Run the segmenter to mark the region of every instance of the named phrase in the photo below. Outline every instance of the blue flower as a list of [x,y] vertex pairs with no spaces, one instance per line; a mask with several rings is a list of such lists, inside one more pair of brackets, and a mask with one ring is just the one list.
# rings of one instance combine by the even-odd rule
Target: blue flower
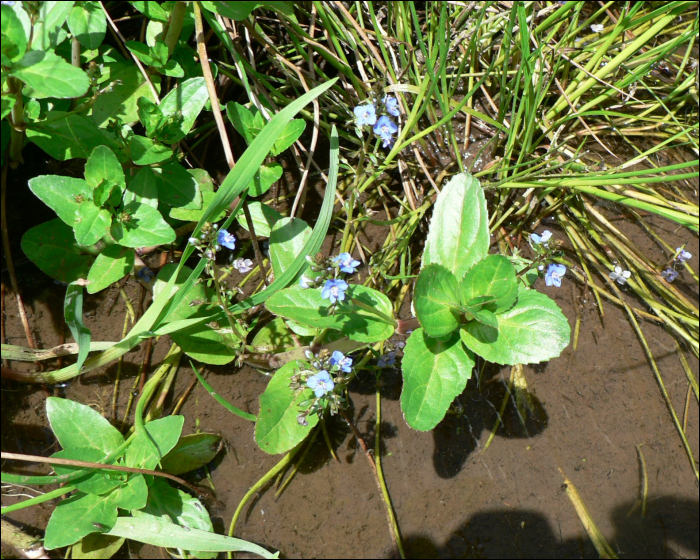
[[609,274],[610,278],[618,283],[618,284],[623,285],[627,283],[627,281],[631,276],[631,272],[627,270],[623,270],[620,266],[615,266],[614,271]]
[[321,294],[323,299],[330,299],[331,304],[335,304],[337,300],[342,302],[345,298],[345,292],[348,288],[348,284],[344,280],[336,279],[328,279],[325,283],[322,289],[322,293]]
[[235,237],[226,230],[223,229],[218,232],[217,241],[218,244],[231,250],[235,250]]
[[667,269],[661,272],[661,276],[668,282],[670,283],[674,281],[679,275],[679,273],[675,270],[671,268],[667,268]]
[[244,259],[240,258],[233,261],[233,267],[238,270],[239,273],[244,274],[250,272],[253,268],[253,262],[249,259]]
[[692,254],[684,249],[683,247],[680,247],[676,249],[676,253],[677,253],[676,259],[679,263],[683,263],[692,258]]
[[342,352],[338,351],[334,351],[329,361],[332,366],[339,366],[344,373],[350,373],[352,369],[352,364],[353,360],[349,357],[346,357]]
[[394,365],[396,361],[396,351],[391,351],[386,354],[380,357],[378,361],[377,366],[381,368],[389,367]]
[[357,126],[371,125],[375,124],[377,120],[376,115],[376,111],[374,105],[368,104],[363,105],[359,105],[354,108],[354,112],[356,119]]
[[383,100],[386,110],[389,114],[398,117],[400,113],[398,105],[398,102],[396,98],[392,96],[385,96]]
[[352,273],[356,272],[356,268],[362,264],[358,261],[353,259],[350,253],[345,252],[340,254],[336,257],[332,259],[333,264],[339,266],[341,271],[347,273]]
[[560,287],[562,278],[566,272],[566,268],[564,265],[556,264],[550,264],[547,271],[545,275],[545,282],[547,286],[553,286]]
[[541,244],[547,246],[549,240],[552,236],[552,234],[549,230],[545,230],[541,236],[534,233],[533,232],[530,236],[531,241],[536,244]]
[[302,289],[307,289],[311,287],[313,287],[314,283],[312,279],[310,279],[304,275],[302,275],[299,279],[299,284]]
[[383,142],[383,147],[387,147],[393,144],[393,135],[398,131],[398,127],[390,118],[383,114],[377,121],[373,129],[374,133],[382,138]]
[[137,271],[136,276],[140,279],[146,283],[150,283],[155,276],[154,272],[148,267],[144,266],[139,270]]
[[311,377],[307,381],[307,386],[313,390],[317,398],[323,397],[323,396],[332,391],[335,385],[330,375],[326,370],[322,370],[317,374]]

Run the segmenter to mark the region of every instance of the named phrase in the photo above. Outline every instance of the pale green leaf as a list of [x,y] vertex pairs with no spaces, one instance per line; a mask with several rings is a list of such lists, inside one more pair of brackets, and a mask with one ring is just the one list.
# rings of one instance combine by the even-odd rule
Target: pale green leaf
[[[269,206],[258,201],[251,201],[248,205],[256,236],[259,237],[269,237],[272,229],[277,222],[283,218],[282,214]],[[238,222],[244,229],[248,230],[248,225],[244,214],[240,213],[237,218]]]
[[97,257],[89,272],[87,290],[91,294],[96,293],[108,287],[124,277],[133,269],[135,256],[134,251],[118,245],[110,245],[103,250]]
[[458,328],[460,321],[460,310],[459,291],[457,281],[453,274],[441,265],[429,264],[420,273],[415,287],[414,304],[418,320],[428,336],[436,338],[442,338],[448,335]]
[[72,227],[75,223],[77,209],[82,201],[92,199],[92,190],[84,179],[52,175],[42,175],[30,179],[28,184],[31,191],[57,214],[62,221]]
[[496,316],[498,323],[498,330],[473,321],[466,324],[460,330],[461,339],[467,347],[490,362],[511,365],[543,362],[559,356],[570,340],[570,329],[567,319],[554,301],[539,292],[519,286],[517,303],[507,311]]
[[420,327],[410,335],[405,348],[402,362],[403,386],[401,397],[401,407],[407,422],[412,428],[423,431],[431,430],[442,420],[454,399],[463,392],[470,377],[475,363],[472,354],[464,348],[456,332],[448,341],[441,341],[427,337]]
[[80,492],[58,503],[53,512],[46,528],[44,543],[44,548],[50,550],[71,545],[90,533],[107,531],[113,527],[117,519],[117,508],[114,504],[111,493],[101,496]]
[[104,39],[107,27],[107,23],[105,14],[98,1],[85,1],[74,7],[73,7],[68,18],[68,26],[72,34],[75,36],[82,46],[88,49],[97,49],[102,43]]
[[255,430],[255,438],[258,445],[263,451],[272,454],[284,453],[303,441],[318,421],[318,416],[314,414],[306,417],[306,425],[301,425],[296,418],[303,411],[299,407],[299,403],[313,397],[313,393],[310,388],[305,388],[295,394],[289,386],[291,377],[303,367],[302,362],[290,361],[277,371],[260,397],[260,410]]
[[465,276],[460,287],[462,302],[466,305],[476,297],[491,296],[495,301],[491,304],[487,304],[484,308],[495,313],[500,313],[512,307],[518,296],[518,286],[515,269],[507,257],[500,255],[490,255],[483,260],[473,266]]
[[32,89],[31,96],[38,99],[50,97],[61,98],[75,98],[86,94],[90,83],[87,74],[79,68],[71,65],[62,58],[49,51],[40,51],[36,50],[27,52],[21,60],[17,62],[13,68],[13,75]]
[[454,176],[443,188],[436,201],[423,256],[422,265],[437,264],[444,266],[460,281],[472,266],[486,257],[488,253],[489,241],[488,215],[483,191],[478,181],[470,175],[462,173]]
[[[280,218],[272,228],[270,236],[270,258],[275,278],[279,277],[282,273],[290,267],[298,255],[302,253],[304,247],[312,235],[312,230],[305,221],[299,218]],[[301,270],[306,270],[306,266]]]
[[106,455],[114,451],[125,442],[120,432],[114,427],[105,418],[92,408],[75,401],[53,397],[48,397],[46,401],[46,410],[48,419],[55,436],[64,449],[77,448],[91,448],[99,450]]
[[100,208],[91,201],[84,201],[78,206],[75,219],[74,228],[76,241],[80,244],[85,246],[89,246],[97,242],[107,233],[112,221],[112,215],[105,209]]

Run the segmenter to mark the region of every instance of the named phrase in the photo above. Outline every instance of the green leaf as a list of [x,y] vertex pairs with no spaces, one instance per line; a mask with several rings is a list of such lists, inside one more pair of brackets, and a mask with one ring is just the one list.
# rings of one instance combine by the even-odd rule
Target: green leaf
[[173,136],[178,140],[172,140],[173,143],[180,140],[185,137],[192,127],[199,114],[208,100],[208,93],[205,80],[201,77],[195,77],[182,82],[175,88],[168,93],[161,101],[160,108],[165,118],[172,117],[182,117],[179,127],[180,131],[180,136]]
[[303,426],[296,419],[302,411],[298,404],[313,397],[313,391],[307,387],[295,394],[290,387],[290,381],[292,376],[303,367],[302,363],[295,360],[287,363],[275,373],[264,392],[260,397],[260,410],[255,429],[255,439],[261,449],[269,454],[279,454],[290,450],[305,438],[318,421],[318,416],[314,414],[306,417],[307,425]]
[[106,33],[107,25],[105,14],[101,7],[99,2],[91,1],[85,1],[78,5],[73,7],[68,18],[68,26],[71,32],[77,39],[82,46],[88,49],[96,49],[101,45]]
[[[141,512],[168,520],[180,526],[214,533],[212,522],[206,510],[199,500],[182,491],[172,487],[164,479],[156,478],[152,484],[147,505]],[[216,554],[212,552],[196,551],[190,551],[190,555],[196,558],[215,558]]]
[[464,391],[467,382],[471,377],[475,362],[472,354],[462,346],[457,332],[445,342],[429,338],[420,327],[410,335],[405,348],[402,363],[403,385],[401,397],[401,407],[408,425],[417,430],[424,431],[433,429],[444,417],[454,399]]
[[92,199],[92,190],[84,179],[52,175],[42,175],[30,179],[28,184],[31,191],[57,214],[63,222],[72,227],[75,223],[77,209],[82,201]]
[[464,275],[473,265],[486,257],[488,253],[489,243],[488,215],[483,190],[475,178],[467,174],[457,174],[445,185],[437,198],[433,215],[431,220],[422,263],[423,265],[436,264],[442,265],[455,275],[458,281],[462,279]]
[[459,291],[457,281],[453,274],[448,270],[440,265],[430,264],[420,272],[416,285],[414,299],[414,304],[418,320],[428,336],[436,338],[442,338],[447,336],[459,327],[461,313],[460,308]]
[[71,558],[85,560],[100,560],[112,558],[122,546],[126,539],[107,535],[100,533],[93,533],[88,535],[73,545],[71,552]]
[[[117,119],[126,124],[132,124],[138,120],[137,105],[138,100],[145,97],[152,101],[155,99],[150,87],[141,73],[133,63],[127,64],[119,62],[104,66],[110,70],[110,91],[99,95],[93,106],[92,119],[97,127],[107,126],[110,119]],[[158,92],[160,89],[159,76],[153,74],[150,78]],[[139,165],[147,165],[147,163],[138,162]]]
[[166,161],[172,157],[173,153],[172,149],[149,138],[135,135],[129,139],[129,149],[131,156],[133,162],[138,165],[150,165]]
[[253,1],[238,1],[234,3],[218,1],[205,1],[201,4],[208,10],[233,20],[238,21],[246,19],[254,9],[263,4],[263,2]]
[[174,207],[189,209],[200,209],[202,206],[202,196],[199,190],[196,179],[180,165],[176,163],[171,163],[158,168],[153,169],[157,179],[159,201]]
[[355,298],[389,316],[393,315],[391,303],[385,295],[375,290],[359,285],[350,285],[346,293],[346,301],[336,308],[334,315],[329,313],[330,300],[321,298],[321,289],[303,289],[297,285],[278,292],[270,297],[266,303],[267,308],[273,313],[309,326],[319,328],[328,328],[340,330],[351,339],[360,342],[379,342],[392,336],[394,328],[381,320],[375,315],[351,303],[348,298]]
[[260,196],[267,192],[272,185],[279,180],[283,173],[283,169],[281,165],[277,163],[272,163],[267,165],[263,165],[256,174],[253,181],[248,190],[250,196]]
[[110,245],[103,250],[97,257],[90,270],[88,276],[89,283],[86,290],[91,294],[96,293],[108,287],[124,277],[133,269],[135,257],[134,251],[117,245]]
[[312,230],[305,221],[299,218],[282,218],[275,223],[271,230],[270,237],[270,258],[275,278],[282,275],[302,252],[304,247],[312,235]]
[[27,42],[27,36],[21,21],[14,11],[11,6],[3,4],[1,8],[1,46],[2,54],[14,62],[21,59],[26,52]]
[[495,314],[487,309],[483,309],[476,307],[473,308],[468,306],[467,307],[465,315],[466,315],[468,320],[475,320],[480,323],[486,326],[496,329],[498,328],[498,322]]
[[124,171],[119,161],[112,151],[106,146],[96,146],[92,152],[85,166],[85,179],[89,186],[96,190],[106,179],[108,185],[118,185],[122,193],[126,185]]
[[570,329],[567,319],[555,302],[542,293],[519,286],[517,303],[509,310],[496,316],[498,323],[498,330],[475,322],[469,322],[461,328],[460,335],[465,345],[488,361],[500,364],[512,365],[542,362],[559,356],[570,340]]
[[252,112],[244,106],[231,100],[226,106],[227,116],[237,132],[243,137],[247,145],[250,145],[260,131],[254,123],[254,116]]
[[82,158],[87,159],[94,148],[101,145],[108,145],[114,149],[118,149],[113,138],[106,135],[90,119],[78,114],[70,114],[60,111],[51,111],[46,114],[50,122],[27,123],[27,137],[52,157],[62,161],[73,158]]
[[42,51],[34,50],[26,53],[23,58],[14,65],[12,75],[21,80],[32,89],[31,96],[38,99],[50,97],[61,98],[74,98],[83,96],[87,93],[90,83],[87,74],[79,68],[71,65],[62,58],[49,51]]
[[124,206],[124,211],[129,213],[132,217],[126,222],[119,222],[115,220],[111,228],[111,233],[114,239],[122,246],[136,248],[170,243],[176,239],[175,231],[164,221],[159,211],[147,204],[140,204],[136,201]]
[[[124,462],[126,466],[153,470],[164,456],[176,445],[180,436],[184,422],[184,416],[176,415],[157,419],[145,424],[145,431],[138,431],[124,456]],[[154,444],[158,447],[159,455],[154,448]]]
[[224,322],[226,333],[221,333],[204,324],[200,324],[181,329],[169,334],[174,342],[179,345],[186,354],[197,361],[214,365],[223,365],[232,362],[236,357],[236,351],[240,345],[236,336],[233,340],[229,326]]
[[[214,198],[215,194],[212,179],[206,171],[202,169],[188,169],[187,172],[191,174],[195,179],[202,196],[202,208],[193,210],[182,208],[172,208],[170,211],[170,217],[178,220],[198,222],[204,214],[207,208]],[[222,219],[226,216],[226,212],[222,211],[219,215],[214,217],[211,221],[216,222]]]
[[143,508],[146,505],[148,496],[148,487],[144,475],[130,473],[127,482],[116,488],[110,495],[115,506],[127,510],[135,510]]
[[21,242],[22,249],[29,259],[45,273],[51,277],[62,282],[69,283],[81,278],[86,278],[94,257],[85,253],[85,249],[76,243],[73,229],[59,219],[55,219],[30,229],[24,235]]
[[462,302],[468,305],[472,299],[482,296],[490,296],[494,298],[494,303],[485,305],[485,309],[496,313],[500,313],[512,307],[518,297],[518,286],[515,269],[507,257],[500,255],[490,255],[472,267],[463,279],[460,287]]
[[197,433],[179,437],[181,438],[172,450],[161,460],[162,471],[175,475],[179,475],[193,471],[204,466],[213,460],[221,447],[221,436],[216,434],[204,433]]
[[[9,115],[15,105],[17,100],[16,96],[3,96],[0,100],[1,105],[0,112],[0,120],[4,120],[7,115]],[[6,120],[3,129],[8,126],[8,136],[6,140],[4,129],[3,132],[3,142],[2,149],[4,154],[5,147],[9,140],[9,125]]]
[[[76,467],[64,465],[52,465],[57,475],[64,475],[73,473],[77,471],[83,471],[85,476],[71,483],[82,492],[90,494],[102,495],[107,493],[124,483],[125,473],[111,470],[111,471],[106,470],[98,471],[81,467]],[[67,459],[90,462],[100,462],[104,460],[106,456],[104,452],[94,448],[84,447],[73,447],[59,451],[51,455],[52,458],[56,458]]]
[[133,517],[119,517],[113,527],[107,534],[127,538],[159,547],[218,552],[223,551],[236,551],[251,552],[265,558],[274,558],[278,556],[270,553],[263,548],[247,541],[196,529],[184,528],[165,519],[138,511],[132,512]]
[[52,397],[48,397],[46,401],[46,410],[48,419],[55,436],[64,449],[77,448],[91,448],[96,449],[107,455],[115,450],[124,443],[124,439],[120,432],[115,428],[102,416],[90,407],[71,400]]
[[117,507],[113,504],[112,493],[101,496],[79,492],[69,498],[59,502],[53,512],[46,528],[44,546],[48,551],[73,544],[85,536],[91,533],[107,531],[112,528],[117,520]]
[[[272,229],[277,222],[283,218],[282,214],[269,206],[258,201],[251,201],[248,205],[256,235],[259,237],[269,237]],[[237,216],[238,223],[246,230],[248,230],[247,222],[243,213]]]
[[123,204],[126,206],[133,202],[141,204],[146,204],[154,208],[158,209],[158,194],[157,179],[151,167],[144,167],[131,179],[124,193],[123,200]]
[[288,123],[283,133],[275,143],[271,152],[273,156],[278,155],[291,146],[301,135],[304,131],[306,126],[306,121],[302,119],[295,119]]
[[146,131],[147,137],[153,137],[164,119],[160,106],[149,99],[144,97],[137,100],[137,111],[140,122],[142,123]]
[[137,0],[129,2],[134,8],[145,15],[149,19],[155,20],[160,22],[167,23],[169,20],[168,12],[164,10],[162,6],[157,1],[149,1]]
[[160,66],[159,62],[154,55],[151,49],[145,44],[138,41],[126,41],[124,44],[128,50],[147,66],[153,66],[158,67]]
[[91,335],[90,329],[84,324],[83,317],[83,287],[72,282],[67,288],[64,303],[64,318],[67,325],[79,348],[79,351],[76,364],[78,368],[81,368],[90,351]]
[[71,1],[46,1],[39,4],[39,12],[37,20],[33,26],[31,48],[38,51],[45,51],[49,49],[54,48],[66,37],[66,33],[61,29],[68,16],[75,2]]
[[76,240],[80,245],[89,246],[100,240],[106,233],[112,222],[112,216],[108,211],[97,206],[91,201],[84,201],[77,208],[74,226]]
[[283,318],[277,317],[261,328],[255,336],[251,344],[257,353],[271,353],[269,354],[279,353],[296,346],[295,338],[290,330],[287,326]]

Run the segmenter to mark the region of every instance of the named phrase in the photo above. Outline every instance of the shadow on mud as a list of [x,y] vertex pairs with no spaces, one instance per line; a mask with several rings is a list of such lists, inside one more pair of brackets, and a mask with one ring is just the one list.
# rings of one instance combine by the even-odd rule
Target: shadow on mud
[[[598,554],[582,528],[580,538],[562,540],[559,532],[541,513],[525,510],[499,509],[478,513],[470,518],[454,531],[448,541],[440,544],[423,535],[417,534],[404,536],[403,542],[406,556],[410,558],[599,558]],[[608,543],[621,558],[672,558],[697,557],[699,549],[698,524],[698,501],[662,496],[649,498],[646,516],[642,519],[640,509],[634,502],[621,504],[612,511],[611,516],[615,532]],[[398,554],[389,556],[399,558]]]

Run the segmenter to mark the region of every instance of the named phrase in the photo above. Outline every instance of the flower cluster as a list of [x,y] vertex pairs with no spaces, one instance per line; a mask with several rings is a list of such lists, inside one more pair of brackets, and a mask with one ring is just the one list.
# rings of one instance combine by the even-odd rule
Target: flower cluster
[[317,414],[321,415],[328,404],[331,414],[336,414],[341,406],[345,405],[345,400],[342,395],[351,378],[353,359],[336,350],[332,354],[323,349],[317,356],[307,349],[305,354],[308,361],[307,367],[292,376],[290,386],[293,391],[300,392],[310,388],[315,396],[298,404],[303,410],[297,417],[297,421],[303,425],[307,424],[306,418],[311,414]]
[[362,135],[359,129],[366,125],[373,126],[373,131],[375,135],[382,139],[383,147],[392,147],[395,140],[394,136],[398,130],[397,124],[391,119],[389,115],[396,117],[400,115],[398,100],[392,96],[384,96],[379,110],[387,113],[377,116],[377,107],[375,103],[369,103],[357,106],[354,109],[358,131],[358,135]]
[[[557,241],[552,241],[552,232],[548,230],[544,230],[541,235],[535,233],[529,234],[530,245],[537,254],[537,258],[535,259],[535,263],[543,263],[536,266],[540,272],[544,272],[545,267],[544,263],[561,253],[559,250],[561,243]],[[561,281],[566,272],[566,266],[556,263],[552,263],[548,265],[546,273],[544,273],[545,285],[550,286],[561,287]]]
[[196,237],[190,237],[188,242],[198,250],[200,254],[210,260],[215,259],[217,251],[220,251],[224,247],[230,250],[234,250],[236,241],[235,237],[226,230],[223,229],[219,230],[219,225],[206,222],[202,227],[199,233]]
[[669,283],[674,281],[679,276],[679,272],[675,268],[676,266],[684,263],[692,258],[692,253],[684,249],[684,247],[678,247],[674,256],[665,270],[661,272],[661,276]]
[[362,263],[352,258],[351,253],[344,252],[337,256],[326,259],[319,255],[314,259],[308,258],[313,278],[305,274],[300,277],[299,282],[300,287],[304,289],[316,287],[322,285],[321,294],[323,299],[328,299],[332,305],[344,301],[346,296],[345,292],[349,287],[348,283],[340,277],[340,273],[353,274]]

